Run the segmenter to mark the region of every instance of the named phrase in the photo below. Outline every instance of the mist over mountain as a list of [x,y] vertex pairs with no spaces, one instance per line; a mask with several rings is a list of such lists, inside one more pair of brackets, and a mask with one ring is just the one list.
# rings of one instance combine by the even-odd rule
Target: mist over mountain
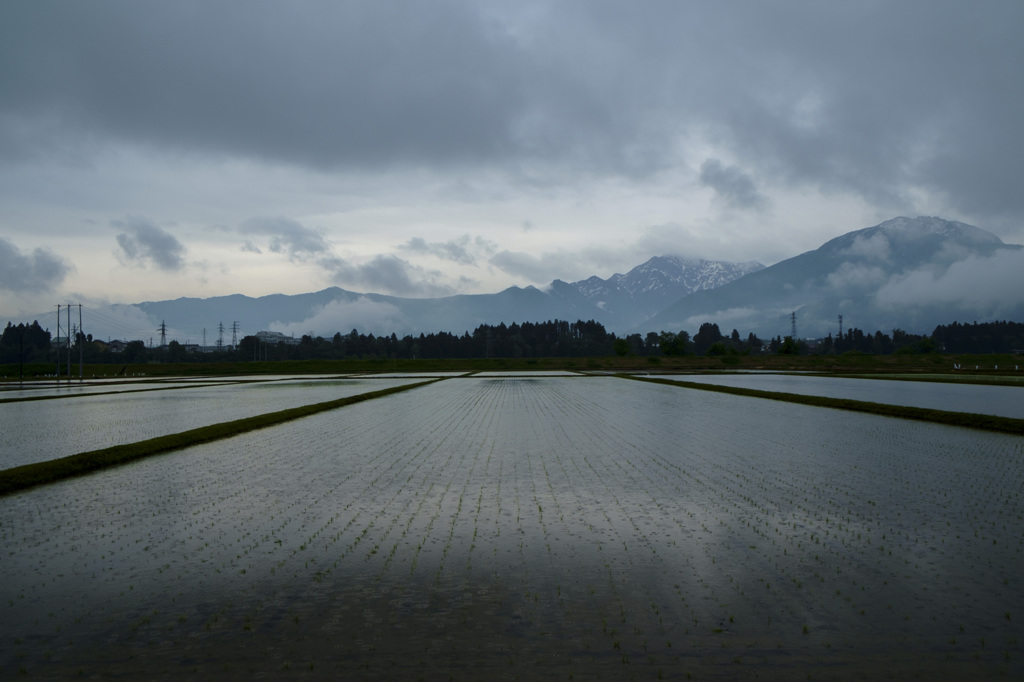
[[570,283],[556,280],[548,287],[549,294],[579,307],[594,306],[600,311],[593,319],[600,321],[611,331],[621,331],[639,325],[658,312],[678,300],[695,292],[712,289],[764,268],[762,264],[755,262],[738,263],[666,256],[657,256],[623,274],[615,274],[607,279],[595,277]]
[[[598,320],[610,331],[626,331],[683,296],[727,282],[765,267],[758,263],[734,263],[664,256],[653,258],[627,272],[604,279],[597,277],[570,283],[557,280],[545,289],[512,287],[493,294],[460,295],[437,298],[407,298],[371,293],[358,293],[335,287],[301,295],[272,295],[255,298],[239,294],[205,299],[185,298],[111,307],[110,311],[93,311],[94,326],[110,313],[130,321],[148,332],[165,321],[174,337],[184,342],[183,331],[189,329],[188,340],[201,343],[201,328],[206,328],[206,342],[211,345],[220,337],[219,324],[226,325],[225,343],[230,343],[232,326],[236,321],[243,335],[269,329],[299,336],[306,334],[327,336],[356,329],[363,333],[404,335],[444,331],[463,333],[483,324],[561,320]],[[127,332],[114,332],[114,337],[123,337]]]
[[966,224],[934,217],[900,217],[837,237],[817,248],[717,288],[683,298],[645,322],[643,329],[695,330],[704,321],[714,321],[723,329],[751,330],[763,336],[789,335],[791,313],[796,311],[798,337],[819,337],[838,332],[838,315],[843,315],[844,328],[857,327],[866,331],[901,329],[916,333],[930,333],[936,325],[959,321],[1022,320],[1024,311],[1024,247],[1006,244],[989,232]]
[[[899,218],[834,238],[817,248],[766,268],[757,262],[737,263],[657,256],[623,274],[565,282],[557,279],[544,289],[511,287],[498,293],[414,299],[333,288],[299,295],[277,294],[255,298],[239,294],[202,299],[186,298],[86,309],[83,327],[96,338],[140,339],[160,343],[160,324],[167,323],[167,339],[212,345],[267,329],[297,336],[307,334],[325,336],[357,330],[362,333],[406,335],[444,331],[459,334],[479,326],[555,320],[595,320],[620,336],[632,332],[695,330],[704,322],[716,322],[725,333],[733,328],[765,338],[790,334],[790,314],[796,311],[798,337],[819,337],[838,332],[838,315],[843,315],[845,328],[857,327],[865,331],[901,329],[913,333],[930,333],[937,325],[960,321],[1024,320],[1024,247],[1003,243],[998,237],[977,227],[933,217]],[[41,324],[55,331],[54,314],[39,316]]]

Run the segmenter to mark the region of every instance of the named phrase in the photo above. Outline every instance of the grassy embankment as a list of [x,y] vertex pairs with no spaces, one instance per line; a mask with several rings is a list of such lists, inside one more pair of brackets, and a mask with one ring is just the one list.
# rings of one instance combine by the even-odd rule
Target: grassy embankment
[[956,412],[853,400],[778,392],[773,392],[737,387],[690,382],[679,380],[618,374],[622,378],[733,395],[766,399],[812,406],[846,410],[878,415],[991,431],[1015,435],[1024,435],[1024,420],[990,415]]
[[438,378],[426,381],[374,391],[344,398],[307,405],[208,426],[137,442],[77,454],[54,460],[20,466],[0,471],[0,495],[92,472],[143,458],[272,426],[303,417],[408,390],[436,382]]
[[[85,364],[83,374],[85,378],[123,376],[127,377],[220,376],[265,375],[338,374],[395,372],[400,373],[447,371],[489,371],[500,370],[533,371],[572,370],[640,371],[648,370],[669,371],[761,370],[778,371],[805,371],[835,374],[950,374],[979,373],[989,376],[1024,376],[1024,357],[1005,354],[981,355],[960,355],[938,354],[877,356],[860,354],[788,356],[766,354],[745,356],[683,357],[651,356],[647,357],[416,359],[388,359],[380,358],[251,362],[154,363],[126,365]],[[53,365],[25,366],[25,377],[52,378],[41,376],[53,371]],[[5,365],[0,370],[0,377],[6,376],[9,383],[18,381],[17,365]],[[72,381],[77,381],[78,365],[72,365]]]

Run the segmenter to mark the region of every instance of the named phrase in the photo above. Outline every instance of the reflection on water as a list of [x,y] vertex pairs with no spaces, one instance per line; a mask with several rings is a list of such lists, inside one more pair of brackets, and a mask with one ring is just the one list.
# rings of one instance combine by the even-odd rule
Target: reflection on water
[[1024,591],[1020,587],[1021,439],[932,425],[597,377],[585,378],[454,380],[0,499],[4,578],[0,593],[0,673],[40,677],[197,675],[201,677],[330,676],[382,679],[576,678],[729,679],[757,672],[760,677],[1019,677],[1024,671],[1016,653]]
[[716,374],[712,375],[662,375],[658,378],[754,389],[775,392],[784,392],[950,411],[984,414],[1024,419],[1024,387],[911,381],[800,376],[788,374]]
[[406,384],[413,380],[299,380],[285,381],[200,385],[162,384],[164,390],[81,396],[57,400],[0,403],[0,469],[59,458],[82,452],[138,441],[209,425]]

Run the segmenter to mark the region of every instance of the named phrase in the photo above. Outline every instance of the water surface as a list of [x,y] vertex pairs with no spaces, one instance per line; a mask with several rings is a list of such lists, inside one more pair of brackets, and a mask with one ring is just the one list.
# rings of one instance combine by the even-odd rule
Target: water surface
[[1024,387],[931,382],[808,376],[760,373],[756,374],[732,374],[692,375],[688,374],[652,375],[660,378],[761,390],[857,400],[887,404],[1018,418],[1024,418]]
[[1021,571],[1022,439],[937,425],[601,377],[454,379],[0,499],[0,633],[0,674],[47,677],[327,677],[373,679],[732,679],[749,676],[772,679],[1020,678],[1024,673],[1018,641],[1024,601]]

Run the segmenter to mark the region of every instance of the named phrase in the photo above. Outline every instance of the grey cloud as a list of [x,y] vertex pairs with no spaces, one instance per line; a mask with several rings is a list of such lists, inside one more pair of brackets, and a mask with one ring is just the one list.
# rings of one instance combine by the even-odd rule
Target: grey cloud
[[892,249],[890,242],[884,234],[879,232],[870,237],[866,237],[862,235],[858,236],[853,242],[844,252],[846,255],[866,258],[870,260],[885,261],[889,261]]
[[435,297],[451,295],[455,289],[444,283],[442,273],[421,268],[395,256],[380,255],[363,264],[354,264],[337,257],[323,258],[319,264],[332,273],[335,283],[344,286],[358,286],[375,293],[383,293],[408,297]]
[[953,263],[946,269],[921,268],[894,277],[877,290],[876,299],[882,307],[921,306],[958,307],[971,310],[977,319],[996,319],[1018,316],[1024,309],[1024,249],[1014,250],[1001,250],[990,256],[972,256]]
[[[560,251],[543,253],[539,257],[527,253],[504,250],[495,254],[487,261],[491,266],[522,279],[526,283],[545,286],[557,278],[568,281],[591,276],[597,273],[612,274],[609,269],[621,266],[623,261],[623,249],[616,249],[591,247],[572,252]],[[648,258],[649,254],[641,257],[638,253],[636,257]]]
[[717,159],[707,159],[702,164],[699,178],[701,183],[715,190],[720,197],[731,207],[745,209],[760,209],[767,205],[767,200],[758,190],[751,177],[735,165],[725,166]]
[[149,263],[162,270],[173,271],[182,269],[185,265],[184,257],[186,249],[174,236],[145,218],[129,217],[122,221],[112,221],[112,226],[123,229],[115,238],[121,250],[118,255],[124,261],[133,262],[143,266]]
[[443,260],[454,262],[463,265],[475,265],[478,260],[478,254],[488,255],[494,252],[497,247],[494,243],[479,236],[472,238],[468,235],[464,235],[456,239],[445,242],[427,242],[424,238],[415,237],[399,247],[405,250],[417,253],[432,255]]
[[847,294],[852,291],[865,290],[876,287],[886,282],[886,272],[881,268],[876,266],[857,264],[850,262],[844,262],[834,271],[828,274],[826,282],[833,290]]
[[[244,235],[270,236],[269,250],[276,253],[284,253],[293,261],[301,261],[330,251],[330,246],[321,232],[304,226],[295,220],[283,217],[260,217],[247,220],[240,226],[239,232]],[[261,251],[250,239],[242,246],[243,250],[261,253]]]
[[51,291],[61,284],[73,268],[69,263],[49,249],[37,248],[30,253],[22,253],[20,249],[8,240],[0,236],[0,289],[16,294],[44,291]]
[[559,276],[558,272],[552,263],[525,253],[503,250],[489,259],[490,264],[511,275],[521,277],[530,282],[537,283],[546,283]]
[[461,161],[502,152],[510,117],[520,108],[517,82],[522,76],[510,68],[508,40],[470,4],[435,2],[429,8],[413,2],[375,3],[312,1],[286,7],[274,2],[212,3],[187,1],[145,8],[127,3],[35,5],[0,9],[0,64],[5,65],[4,98],[0,111],[22,124],[43,113],[43,123],[146,143],[226,152],[252,158],[268,158],[317,167],[373,166],[411,160]]
[[[1024,141],[1018,131],[1024,108],[1022,2],[992,0],[982,10],[964,3],[930,0],[842,3],[775,2],[771,3],[649,2],[640,7],[608,0],[557,3],[393,2],[208,3],[185,0],[172,3],[3,3],[0,12],[0,157],[21,158],[43,149],[67,149],[106,138],[138,145],[336,169],[495,167],[517,181],[534,178],[573,183],[594,175],[640,177],[689,164],[685,141],[706,135],[749,174],[789,185],[847,192],[902,210],[923,188],[955,209],[980,218],[1021,219],[1024,201],[1016,180],[1024,174]],[[752,197],[727,177],[718,179],[741,205]]]

